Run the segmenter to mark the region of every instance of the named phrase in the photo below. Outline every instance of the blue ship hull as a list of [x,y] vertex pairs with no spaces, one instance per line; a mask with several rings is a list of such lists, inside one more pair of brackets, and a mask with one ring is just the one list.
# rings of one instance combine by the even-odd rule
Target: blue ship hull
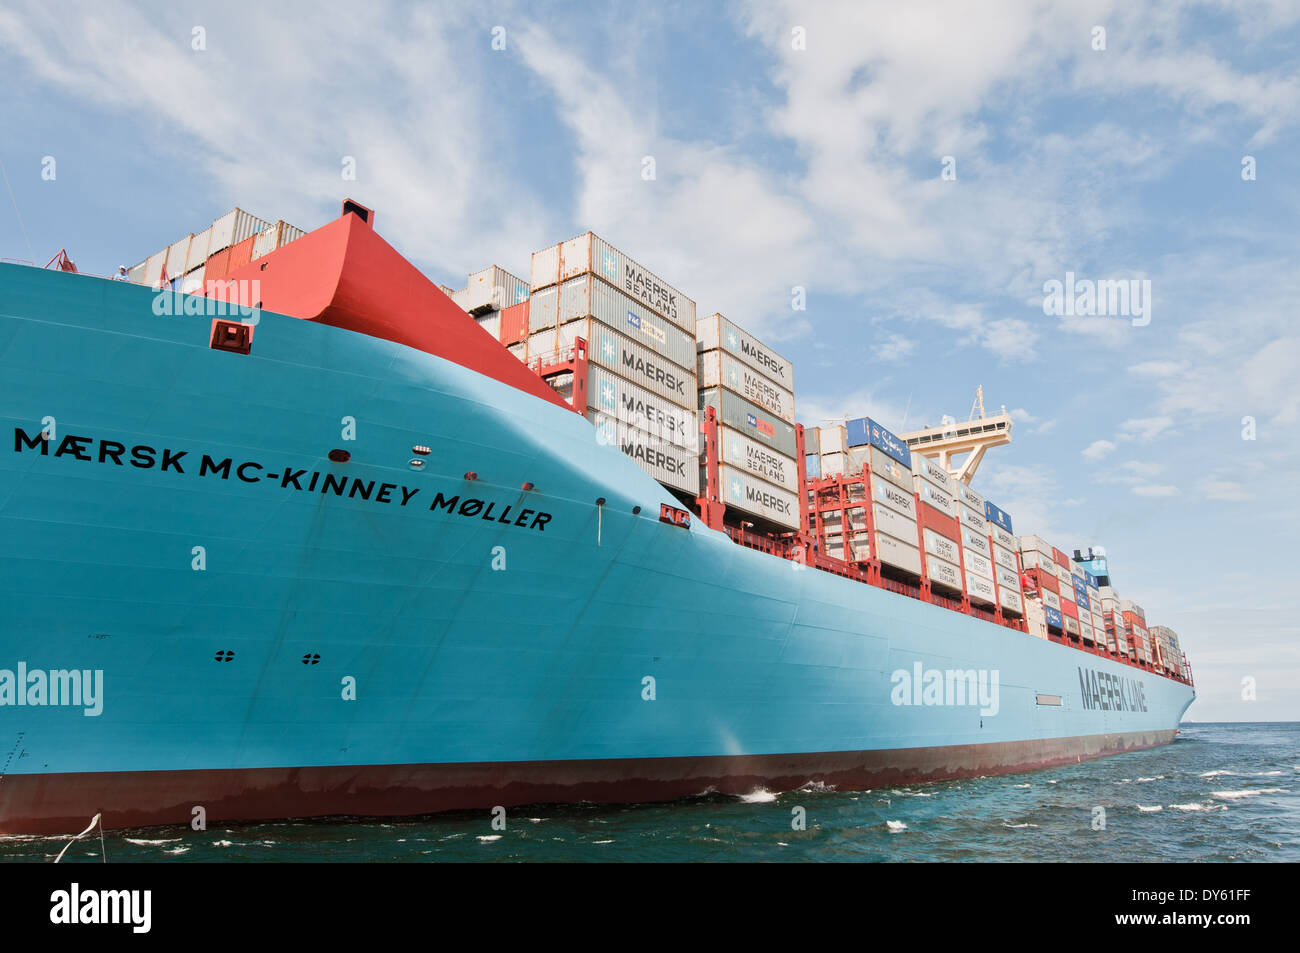
[[[107,826],[189,822],[199,806],[211,821],[338,814],[407,814],[544,801],[634,801],[820,782],[851,787],[1014,771],[1169,743],[1194,694],[1189,685],[736,545],[721,532],[660,522],[660,504],[676,501],[615,447],[601,445],[583,417],[452,362],[385,340],[278,314],[263,312],[248,356],[209,348],[210,315],[156,315],[148,288],[0,264],[0,833],[77,831],[97,812]],[[954,696],[951,678],[936,690],[928,671],[997,674],[996,703]],[[70,676],[30,673],[81,673],[81,699],[72,699]],[[422,469],[411,468],[415,445],[431,447]]]

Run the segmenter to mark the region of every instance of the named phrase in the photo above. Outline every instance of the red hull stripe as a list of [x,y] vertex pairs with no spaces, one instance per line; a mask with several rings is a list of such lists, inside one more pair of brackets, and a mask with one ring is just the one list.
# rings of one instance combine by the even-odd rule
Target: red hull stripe
[[106,829],[190,824],[193,806],[203,806],[209,826],[224,822],[332,816],[403,816],[541,803],[630,803],[669,800],[705,793],[744,794],[758,787],[790,791],[815,780],[847,791],[1029,770],[1158,746],[1174,741],[1173,730],[969,745],[872,751],[717,757],[492,763],[344,766],[219,770],[74,773],[0,777],[0,834],[75,834],[98,812]]

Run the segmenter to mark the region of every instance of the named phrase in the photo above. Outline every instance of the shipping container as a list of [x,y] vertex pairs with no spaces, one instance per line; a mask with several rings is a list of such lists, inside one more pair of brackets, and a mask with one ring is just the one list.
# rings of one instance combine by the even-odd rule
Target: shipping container
[[885,533],[877,533],[875,538],[876,548],[876,557],[883,564],[903,570],[916,576],[921,576],[922,568],[919,548],[915,545],[910,545]]
[[205,266],[205,280],[219,280],[225,277],[229,269],[230,249],[226,248],[209,256]]
[[1046,620],[1048,627],[1057,629],[1058,631],[1063,630],[1063,618],[1059,610],[1053,608],[1046,604],[1044,608]]
[[994,577],[993,570],[993,565],[989,559],[976,552],[963,549],[963,564],[968,576],[973,574],[987,580],[991,583]]
[[232,274],[238,269],[248,265],[251,261],[252,250],[256,240],[256,236],[249,236],[231,246],[227,274]]
[[996,601],[996,593],[992,580],[971,572],[968,570],[965,575],[966,592],[972,602],[988,605],[993,605]]
[[1064,568],[1068,573],[1071,568],[1071,561],[1067,555],[1060,550],[1053,547],[1052,554],[1057,565]]
[[597,441],[603,445],[615,446],[638,463],[649,474],[662,483],[695,495],[699,495],[700,477],[697,455],[691,451],[657,439],[623,423],[615,417],[590,409],[586,415],[596,428]]
[[166,259],[166,276],[169,281],[180,278],[185,274],[189,245],[194,235],[190,234],[169,246]]
[[960,501],[967,506],[983,519],[985,519],[986,501],[982,494],[975,491],[967,484],[959,481],[957,485],[957,494]]
[[720,494],[728,509],[762,517],[778,525],[792,530],[798,529],[800,513],[797,496],[756,478],[735,467],[720,465],[719,470]]
[[696,381],[693,374],[592,319],[583,319],[562,325],[557,332],[553,330],[532,334],[529,339],[529,358],[559,353],[573,346],[575,340],[580,337],[588,341],[590,362],[609,369],[619,376],[689,409],[698,409]]
[[846,454],[849,448],[847,440],[847,428],[842,425],[830,425],[817,428],[819,433],[820,452],[824,454],[837,452]]
[[910,470],[911,466],[911,455],[906,443],[884,427],[869,418],[848,419],[846,426],[849,447],[869,444],[878,448]]
[[1000,589],[1007,589],[1018,593],[1021,591],[1019,573],[1013,570],[1009,570],[1004,567],[994,564],[995,580]]
[[1029,552],[1036,552],[1044,554],[1050,559],[1053,553],[1053,549],[1046,541],[1038,536],[1019,536],[1019,548],[1022,553]]
[[964,549],[975,551],[986,557],[992,558],[991,545],[988,537],[979,533],[968,527],[962,527],[961,543]]
[[183,277],[181,288],[182,293],[189,294],[197,294],[201,293],[204,285],[205,267],[201,265]]
[[996,506],[986,500],[985,505],[985,515],[992,525],[999,527],[1008,534],[1012,534],[1012,522],[1010,516]]
[[950,497],[956,497],[956,482],[948,472],[946,468],[934,459],[915,453],[911,455],[912,472],[918,480],[926,481]]
[[[915,497],[909,492],[900,488],[872,473],[871,478],[871,493],[873,500],[884,504],[904,516],[915,525],[916,519]],[[916,537],[915,529],[911,536]]]
[[499,341],[501,319],[499,312],[492,311],[481,313],[474,318],[481,328],[495,339]]
[[1024,605],[1024,616],[1028,633],[1038,638],[1047,639],[1047,626],[1045,609],[1038,601],[1031,599],[1026,599]]
[[695,333],[697,348],[701,352],[720,349],[733,355],[784,389],[793,391],[793,370],[791,362],[776,353],[720,314],[698,320]]
[[790,391],[780,387],[759,373],[725,352],[715,350],[698,354],[697,371],[700,385],[707,388],[720,387],[731,390],[762,407],[789,423],[795,421],[794,396]]
[[927,528],[921,531],[926,553],[957,566],[961,561],[961,555],[959,544],[953,539],[947,537],[931,529]]
[[215,220],[212,225],[209,255],[238,244],[254,236],[270,227],[272,223],[260,219],[240,209],[236,208]]
[[827,453],[822,455],[821,461],[822,478],[841,476],[848,472],[847,453]]
[[922,505],[917,510],[917,521],[919,526],[931,529],[940,534],[955,541],[960,539],[961,526],[956,519],[938,511],[932,507]]
[[850,466],[859,465],[858,461],[861,457],[855,459],[855,454],[860,454],[870,466],[872,472],[892,482],[911,496],[914,491],[914,479],[909,471],[905,470],[897,461],[883,453],[878,447],[869,446],[852,448],[849,453]]
[[597,236],[589,232],[532,254],[529,285],[535,290],[558,284],[582,274],[592,274],[665,317],[694,336],[696,331],[696,307],[695,302]]
[[885,533],[902,541],[917,545],[919,541],[917,527],[914,521],[910,520],[905,516],[877,501],[873,506],[873,515],[876,531]]
[[1017,539],[1011,532],[1003,529],[994,523],[990,523],[990,535],[994,542],[1011,552],[1016,552],[1018,548]]
[[817,479],[821,477],[821,459],[819,455],[814,454],[810,454],[805,457],[805,474],[808,479]]
[[820,456],[821,451],[820,440],[820,430],[816,427],[805,427],[804,432],[804,440],[805,444],[804,449],[806,454]]
[[589,408],[611,416],[641,432],[696,453],[701,450],[698,416],[696,412],[673,403],[603,368],[593,365],[588,368],[587,400]]
[[919,496],[919,501],[925,508],[933,510],[955,520],[959,517],[959,505],[955,496],[950,495],[932,484],[917,477],[914,481],[914,488]]
[[[698,406],[702,416],[705,407],[712,406],[716,409],[719,422],[743,433],[774,449],[782,455],[793,458],[796,452],[796,437],[794,427],[740,396],[729,391],[712,388],[700,390]],[[833,475],[826,470],[827,461],[823,456],[822,463],[823,475]],[[840,469],[834,472],[843,472],[843,461],[840,461]]]
[[186,256],[185,269],[187,274],[205,264],[210,253],[209,249],[212,236],[212,229],[210,227],[202,232],[195,234],[191,239]]
[[1019,574],[1021,568],[1018,564],[1016,554],[1000,546],[993,544],[993,557],[996,564],[1009,571]]
[[1086,642],[1090,643],[1094,642],[1094,632],[1090,622],[1082,619],[1079,620],[1079,626],[1081,633],[1082,639]]
[[719,456],[721,460],[765,481],[790,492],[798,492],[798,478],[794,459],[775,453],[771,448],[748,437],[738,431],[727,428],[719,428]]
[[499,340],[504,345],[508,346],[526,340],[528,334],[529,314],[529,301],[526,300],[518,304],[507,307],[500,312],[501,319]]
[[163,266],[168,256],[168,251],[165,249],[147,258],[144,263],[144,274],[142,283],[151,287],[156,287],[160,280]]
[[492,266],[469,275],[462,299],[456,302],[470,314],[479,314],[486,311],[499,311],[528,299],[528,283],[496,265]]
[[1079,615],[1077,607],[1073,602],[1066,599],[1063,592],[1061,595],[1061,611],[1064,616],[1077,619]]
[[927,554],[925,563],[927,576],[933,585],[942,587],[960,593],[962,586],[962,575],[959,567],[935,556]]
[[1052,609],[1058,613],[1061,611],[1061,602],[1057,593],[1042,587],[1040,590],[1042,600],[1044,605]]
[[999,589],[998,594],[1000,605],[1006,613],[1018,616],[1024,614],[1024,601],[1020,590],[1003,589]]
[[1080,637],[1081,633],[1080,627],[1078,619],[1069,615],[1067,611],[1063,611],[1063,622],[1065,630],[1068,634],[1074,637]]
[[987,521],[982,514],[982,510],[976,511],[962,502],[959,506],[960,520],[964,526],[968,527],[986,538],[988,534],[988,526]]

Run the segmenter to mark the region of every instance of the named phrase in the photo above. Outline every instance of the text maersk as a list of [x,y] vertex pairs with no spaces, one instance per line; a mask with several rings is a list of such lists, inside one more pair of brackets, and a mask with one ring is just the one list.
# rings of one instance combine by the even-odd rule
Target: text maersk
[[652,449],[643,444],[632,441],[624,441],[619,445],[622,452],[632,458],[682,477],[686,477],[685,462],[681,459]]
[[744,487],[746,502],[763,506],[785,515],[792,515],[789,501],[751,486],[747,485]]
[[678,311],[676,294],[672,290],[662,286],[648,274],[629,263],[625,266],[624,289],[647,304],[661,311],[674,320],[678,319]]
[[685,398],[685,379],[624,349],[622,353],[622,364],[648,380],[654,381],[677,392]]
[[743,354],[749,357],[760,366],[775,373],[777,377],[784,379],[784,365],[758,347],[754,346],[748,339],[741,338],[741,350]]
[[1127,711],[1147,711],[1143,682],[1137,679],[1125,678],[1098,670],[1079,667],[1078,671],[1083,707],[1088,710]]

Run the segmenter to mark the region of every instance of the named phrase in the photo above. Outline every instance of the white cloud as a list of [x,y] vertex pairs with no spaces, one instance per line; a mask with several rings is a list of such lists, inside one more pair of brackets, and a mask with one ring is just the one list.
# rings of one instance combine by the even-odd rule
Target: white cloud
[[1140,484],[1132,487],[1132,492],[1140,496],[1156,498],[1163,498],[1177,496],[1180,492],[1176,486],[1169,485],[1147,484]]
[[1107,440],[1097,440],[1092,443],[1081,452],[1086,459],[1093,460],[1099,460],[1115,450],[1117,445]]
[[1199,493],[1206,499],[1223,501],[1236,502],[1249,500],[1254,497],[1242,484],[1232,481],[1213,478],[1208,478],[1200,483],[1197,488]]
[[1126,420],[1121,424],[1118,439],[1123,440],[1138,440],[1144,442],[1149,442],[1169,430],[1174,424],[1173,418],[1168,416],[1155,416],[1143,418],[1134,418]]

